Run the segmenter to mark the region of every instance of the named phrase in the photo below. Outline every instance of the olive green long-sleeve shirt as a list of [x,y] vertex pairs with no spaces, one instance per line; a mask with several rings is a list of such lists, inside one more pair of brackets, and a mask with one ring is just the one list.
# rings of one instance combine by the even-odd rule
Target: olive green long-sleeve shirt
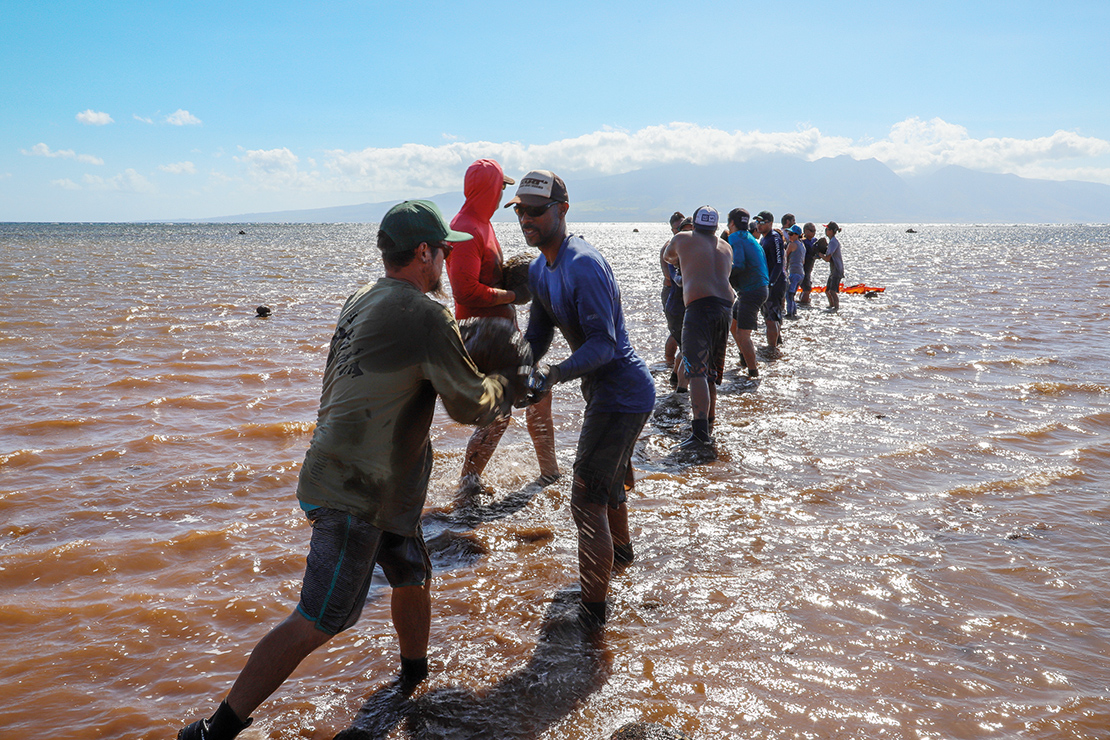
[[322,506],[351,513],[386,531],[410,537],[417,533],[431,472],[432,456],[429,432],[437,396],[441,398],[450,417],[462,423],[484,425],[495,419],[507,393],[507,381],[499,375],[486,376],[478,371],[463,346],[457,325],[449,311],[406,281],[383,278],[353,294],[344,305],[337,324],[325,370],[317,425],[301,471],[297,494],[303,508]]

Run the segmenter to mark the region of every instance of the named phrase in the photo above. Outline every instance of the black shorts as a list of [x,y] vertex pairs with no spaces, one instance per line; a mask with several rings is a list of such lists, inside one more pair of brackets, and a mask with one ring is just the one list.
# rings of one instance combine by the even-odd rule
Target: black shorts
[[685,310],[678,312],[666,312],[665,316],[670,336],[675,340],[677,344],[681,347],[682,341],[682,328],[685,314]]
[[830,274],[826,284],[826,293],[838,293],[840,284],[843,278],[843,272],[832,271]]
[[576,484],[580,481],[585,501],[592,504],[603,505],[616,509],[626,500],[626,489],[631,489],[631,457],[636,442],[651,412],[637,413],[602,412],[586,410],[580,434],[573,469]]
[[772,321],[780,323],[783,322],[784,304],[787,288],[785,278],[770,285],[768,297],[762,308],[762,314],[765,321]]
[[738,293],[737,299],[733,306],[732,315],[737,324],[738,329],[745,330],[757,330],[759,311],[766,302],[768,295],[768,287],[764,287]]
[[424,585],[432,571],[423,536],[408,537],[384,531],[353,515],[321,506],[306,513],[312,524],[312,535],[298,611],[319,629],[329,634],[336,634],[354,625],[360,617],[372,579],[375,563],[381,566],[390,585],[396,587]]
[[689,378],[705,377],[719,385],[722,381],[732,310],[732,301],[710,296],[696,300],[688,305],[683,326],[682,358],[685,371]]

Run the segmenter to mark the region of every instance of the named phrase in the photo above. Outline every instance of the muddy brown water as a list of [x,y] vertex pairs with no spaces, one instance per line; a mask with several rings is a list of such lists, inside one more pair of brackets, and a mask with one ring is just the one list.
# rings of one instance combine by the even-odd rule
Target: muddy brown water
[[[601,640],[589,640],[566,618],[576,587],[575,542],[566,478],[544,489],[529,484],[539,472],[522,422],[513,422],[485,477],[493,492],[460,505],[453,495],[469,430],[438,412],[432,432],[436,459],[425,524],[436,555],[430,679],[407,701],[390,689],[398,658],[385,589],[374,589],[361,623],[319,650],[263,708],[246,737],[604,738],[628,721],[656,721],[704,738],[1082,738],[1102,736],[1110,722],[1106,545],[1110,472],[1110,323],[1106,303],[1110,272],[1101,226],[955,226],[847,225],[842,236],[848,282],[884,286],[879,297],[843,296],[839,315],[824,313],[822,298],[785,326],[784,358],[763,364],[763,380],[755,390],[737,384],[735,347],[719,403],[717,460],[686,459],[671,449],[688,431],[688,400],[671,395],[663,364],[657,252],[669,232],[656,224],[575,224],[614,264],[634,345],[656,373],[660,403],[637,448],[637,486],[629,502],[638,560],[612,582],[610,622]],[[0,737],[166,738],[224,695],[255,642],[295,605],[309,536],[293,492],[315,417],[320,378],[334,321],[344,297],[380,274],[370,225],[12,225],[0,225],[0,513]],[[569,472],[583,405],[575,383],[555,390],[555,421],[561,467]],[[507,253],[525,250],[514,225],[497,226]]]

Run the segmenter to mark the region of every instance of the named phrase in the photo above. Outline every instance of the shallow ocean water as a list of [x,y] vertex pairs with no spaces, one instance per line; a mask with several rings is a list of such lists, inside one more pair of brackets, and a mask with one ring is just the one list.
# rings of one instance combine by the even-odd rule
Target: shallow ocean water
[[[734,346],[719,401],[716,460],[691,459],[671,450],[688,433],[688,400],[672,395],[663,368],[658,253],[669,232],[663,224],[571,224],[609,258],[620,283],[631,340],[656,373],[659,402],[637,450],[637,486],[629,502],[638,560],[612,582],[610,622],[600,643],[587,640],[566,619],[577,582],[567,477],[545,490],[530,484],[538,471],[522,422],[512,424],[485,477],[494,494],[461,508],[453,495],[469,430],[438,412],[432,432],[436,458],[425,526],[436,553],[430,678],[407,703],[388,688],[398,664],[385,590],[374,591],[360,623],[313,656],[260,712],[247,737],[330,738],[354,723],[357,737],[604,738],[626,722],[643,719],[669,724],[701,738],[1099,738],[1110,720],[1106,541],[1110,471],[1110,334],[1106,301],[1110,269],[1100,226],[995,226],[845,225],[846,281],[886,287],[877,297],[842,296],[840,314],[824,313],[822,298],[785,327],[784,358],[764,363],[756,390],[738,385]],[[0,224],[0,407],[6,420],[0,438],[0,639],[0,736],[171,738],[181,723],[211,712],[261,635],[295,606],[309,534],[293,493],[312,428],[328,341],[344,297],[380,274],[370,225],[36,225]],[[555,390],[560,465],[569,472],[583,403],[574,383]],[[526,249],[514,225],[497,225],[507,254]],[[253,318],[259,303],[273,308],[270,319]]]

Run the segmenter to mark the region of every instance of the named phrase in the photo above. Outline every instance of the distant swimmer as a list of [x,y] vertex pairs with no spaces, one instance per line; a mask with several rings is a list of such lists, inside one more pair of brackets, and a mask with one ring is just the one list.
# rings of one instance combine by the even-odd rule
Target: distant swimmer
[[[600,252],[581,237],[568,232],[566,216],[570,206],[565,182],[549,170],[531,171],[521,179],[515,197],[505,205],[513,207],[526,242],[541,254],[531,265],[529,279],[533,300],[525,337],[530,344],[537,367],[532,378],[533,400],[540,400],[558,383],[579,379],[586,405],[577,447],[571,490],[571,511],[577,529],[582,621],[597,629],[606,621],[606,601],[613,565],[631,563],[634,555],[628,527],[627,492],[634,483],[631,462],[634,446],[655,404],[655,384],[644,361],[633,351],[625,326],[620,290],[610,266]],[[549,351],[557,327],[571,349],[570,356],[556,364],[540,364]]]
[[325,368],[318,421],[301,470],[296,494],[301,508],[312,522],[311,542],[298,606],[256,645],[228,694],[210,718],[199,720],[178,731],[178,740],[230,740],[251,724],[250,714],[278,688],[307,656],[359,620],[378,564],[391,587],[391,613],[400,649],[399,690],[408,694],[426,677],[430,621],[430,560],[420,526],[433,460],[429,431],[438,397],[453,420],[482,426],[507,413],[515,400],[509,378],[479,373],[464,348],[456,322],[446,308],[425,295],[439,289],[445,259],[455,243],[473,238],[471,234],[450,229],[436,206],[429,201],[405,201],[384,215],[376,238],[386,275],[349,297],[339,316]]
[[710,206],[701,206],[693,215],[693,231],[675,234],[662,257],[666,262],[678,265],[683,275],[683,292],[686,309],[682,331],[682,358],[689,384],[692,416],[692,434],[679,447],[690,450],[709,448],[712,444],[711,430],[715,417],[716,390],[723,379],[724,365],[735,294],[729,282],[733,254],[728,243],[717,237],[718,212]]

